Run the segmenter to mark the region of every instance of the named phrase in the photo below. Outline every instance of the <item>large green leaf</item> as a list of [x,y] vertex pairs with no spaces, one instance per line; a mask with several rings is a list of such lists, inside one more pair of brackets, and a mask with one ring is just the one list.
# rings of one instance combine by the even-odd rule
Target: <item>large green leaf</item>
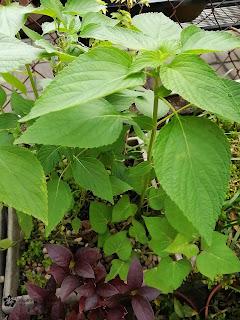
[[41,0],[41,4],[43,9],[47,11],[46,14],[52,17],[56,18],[56,17],[60,19],[61,21],[62,15],[63,6],[60,0]]
[[75,160],[72,167],[73,173],[74,178],[79,185],[87,190],[92,191],[94,195],[99,197],[105,200],[112,202],[113,200],[112,190],[108,172],[100,161],[94,158],[88,157],[83,157],[79,158],[75,157]]
[[173,201],[165,194],[164,204],[165,212],[166,217],[171,226],[180,233],[188,238],[192,238],[195,239],[199,237],[199,235],[195,228],[194,228],[192,224]]
[[47,223],[47,193],[44,173],[40,164],[33,154],[29,151],[15,146],[11,147],[6,147],[0,146],[0,201],[4,202],[5,204],[18,210],[31,215]]
[[189,26],[182,31],[181,38],[182,46],[181,50],[187,53],[200,54],[209,52],[224,51],[229,51],[240,47],[240,38],[234,35],[229,32],[219,31],[205,31],[201,29],[196,26]]
[[114,107],[109,103],[103,99],[101,100],[97,100],[75,107],[46,115],[38,119],[15,143],[35,143],[51,145],[59,145],[72,147],[89,148],[98,147],[111,144],[117,140],[121,133],[124,121],[128,120],[128,118],[116,111]]
[[211,67],[200,58],[195,55],[182,54],[177,57],[168,65],[163,66],[161,69],[161,79],[166,88],[178,93],[185,99],[199,107],[208,111],[215,113],[232,121],[240,122],[240,84],[235,81],[228,80],[220,78]]
[[64,10],[65,13],[70,13],[70,14],[83,16],[88,13],[94,12],[98,12],[101,10],[105,9],[105,6],[99,3],[99,1],[95,0],[68,0]]
[[42,95],[37,101],[34,107],[28,116],[23,119],[23,121],[29,120],[48,113],[72,107],[81,104],[86,103],[92,100],[103,97],[122,90],[140,85],[144,83],[144,78],[143,74],[135,74],[127,76],[132,63],[132,57],[127,53],[116,48],[98,47],[85,54],[83,54],[73,62],[68,65],[49,85],[44,91]]
[[5,73],[11,71],[18,70],[27,63],[31,63],[34,60],[38,59],[43,51],[43,50],[33,47],[15,38],[10,37],[1,33],[0,34],[0,73]]
[[211,243],[212,232],[224,201],[228,185],[230,169],[230,152],[228,143],[222,131],[213,123],[207,119],[187,116],[176,118],[167,125],[160,131],[155,144],[153,154],[156,174],[163,188],[174,203],[175,202],[182,212],[206,241]]
[[159,289],[163,293],[168,293],[172,292],[178,288],[182,283],[190,272],[191,270],[191,263],[184,259],[177,261],[173,261],[171,258],[167,257],[161,259],[160,264],[156,267],[152,269],[147,270],[144,274],[144,280],[146,285]]
[[26,19],[26,14],[31,12],[34,8],[31,5],[27,6],[22,6],[17,3],[13,3],[11,4],[6,6],[0,5],[0,29],[1,33],[11,37],[14,37],[18,32],[24,24]]
[[155,40],[148,36],[143,34],[142,32],[131,30],[121,27],[116,26],[114,27],[98,25],[94,24],[90,24],[83,29],[81,33],[81,38],[93,38],[99,40],[107,40],[115,44],[117,44],[127,48],[138,50],[146,49],[151,50],[155,50],[158,48],[158,44]]
[[73,198],[71,192],[71,190],[68,184],[58,178],[54,178],[54,179],[49,181],[47,185],[48,195],[48,224],[45,229],[46,235],[47,237],[51,233],[54,228],[61,222],[64,216],[71,207],[73,202]]
[[145,34],[157,41],[159,47],[166,42],[174,40],[179,40],[182,29],[178,24],[174,22],[163,14],[161,13],[147,13],[143,14],[137,15],[133,18],[133,25],[136,27]]
[[226,244],[226,236],[214,231],[212,244],[210,246],[204,245],[203,250],[197,258],[197,266],[200,272],[204,275],[208,277],[213,280],[217,276],[225,274],[232,274],[230,273],[240,272],[240,260],[235,254]]
[[112,27],[119,23],[120,22],[116,19],[112,19],[105,15],[97,12],[91,12],[86,14],[85,14],[82,20],[82,29],[83,31],[85,27],[91,24],[95,24],[103,26],[110,26]]

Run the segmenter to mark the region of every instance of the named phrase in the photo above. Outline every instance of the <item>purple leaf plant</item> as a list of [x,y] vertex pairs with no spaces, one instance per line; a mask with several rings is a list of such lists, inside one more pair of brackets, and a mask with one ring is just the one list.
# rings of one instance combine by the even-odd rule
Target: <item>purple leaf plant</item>
[[150,302],[158,297],[159,290],[143,285],[143,270],[141,264],[137,259],[133,259],[128,274],[126,283],[117,277],[106,283],[106,277],[107,273],[104,265],[100,262],[102,255],[98,249],[85,247],[78,249],[74,255],[68,248],[58,245],[54,245],[50,244],[46,246],[49,255],[53,262],[49,272],[51,277],[45,288],[40,288],[32,283],[27,285],[28,294],[34,302],[34,306],[29,311],[22,301],[18,302],[8,320],[21,320],[31,319],[31,315],[39,315],[46,316],[46,319],[57,320],[122,320],[126,319],[149,320],[154,320],[154,313]]

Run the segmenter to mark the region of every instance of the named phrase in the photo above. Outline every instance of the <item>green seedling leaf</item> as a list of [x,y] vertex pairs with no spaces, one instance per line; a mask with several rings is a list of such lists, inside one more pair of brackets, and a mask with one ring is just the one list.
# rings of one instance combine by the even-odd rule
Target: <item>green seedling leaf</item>
[[[135,87],[144,83],[145,79],[144,75],[139,73],[129,76],[128,75],[132,62],[132,57],[127,53],[116,48],[104,47],[97,47],[84,54],[80,55],[76,60],[68,65],[49,85],[44,91],[42,95],[37,101],[34,107],[28,116],[23,119],[23,121],[27,121],[45,114],[65,109],[97,99],[125,89]],[[74,81],[69,81],[69,78],[74,78]],[[88,76],[86,80],[86,75]]]
[[103,234],[98,234],[98,247],[101,248],[104,246],[105,241],[107,241],[107,240],[111,235],[111,234],[107,228],[107,231]]
[[130,237],[134,238],[136,241],[141,243],[142,244],[146,244],[148,241],[148,239],[146,235],[146,231],[143,225],[138,221],[134,219],[132,222],[132,226],[129,229],[129,233]]
[[108,206],[105,204],[104,203],[92,202],[90,205],[89,213],[89,217],[91,226],[94,231],[100,234],[104,234],[107,232],[108,228],[108,224],[111,220],[111,214],[112,210],[110,206]]
[[119,276],[121,280],[125,281],[127,278],[127,276],[130,264],[129,262],[123,261],[118,259],[114,259],[113,261],[112,259],[112,263],[110,271],[107,276],[106,279],[106,281],[109,281]]
[[217,52],[222,51],[226,52],[240,47],[240,38],[234,35],[229,32],[221,31],[216,32],[210,31],[205,31],[196,26],[192,25],[184,29],[181,34],[182,52],[193,54],[201,54],[211,52]]
[[110,202],[114,201],[113,200],[112,190],[109,175],[103,164],[97,159],[89,157],[83,157],[79,158],[75,157],[74,162],[72,166],[72,170],[75,181],[82,187],[87,190],[92,191],[94,195]]
[[[211,243],[212,233],[223,203],[228,185],[230,169],[230,155],[229,144],[221,130],[213,123],[206,119],[194,117],[178,117],[165,126],[159,133],[154,148],[153,156],[154,160],[156,173],[161,185],[172,201],[174,201],[184,215],[192,224],[203,238],[209,243]],[[171,163],[171,170],[169,170],[169,163]]]
[[167,257],[166,258],[162,258],[158,266],[152,269],[148,270],[144,273],[144,280],[146,285],[159,289],[164,294],[170,293],[179,288],[182,283],[191,271],[191,263],[184,259],[177,261],[173,261],[171,258]]
[[126,195],[124,195],[113,208],[112,215],[112,222],[115,223],[127,220],[129,217],[133,217],[137,211],[137,207],[135,204],[131,204],[128,196]]
[[15,242],[9,239],[3,239],[1,240],[0,241],[0,251],[3,251],[8,249],[14,246],[15,244]]
[[115,254],[117,254],[120,259],[126,261],[130,258],[132,250],[132,246],[130,241],[127,237],[127,233],[126,231],[122,231],[108,237],[107,242],[106,240],[103,247],[104,251],[104,252],[107,256]]
[[39,162],[31,152],[25,149],[14,146],[10,147],[0,146],[0,174],[1,178],[0,183],[0,200],[7,205],[25,213],[33,216],[47,223],[48,219],[47,200],[47,194],[45,178],[43,170]]
[[[240,97],[240,84],[235,81],[220,78],[212,68],[198,56],[194,55],[183,54],[178,56],[169,64],[161,67],[161,79],[165,87],[181,95],[185,99],[195,105],[203,109],[216,114],[234,122],[240,122],[240,107],[239,103]],[[212,93],[206,96],[206,91]]]
[[197,255],[199,251],[198,247],[195,244],[189,243],[189,239],[184,236],[185,235],[178,234],[171,244],[165,249],[166,252],[174,254],[182,254],[186,256],[188,258],[190,258]]
[[165,250],[172,242],[176,236],[176,232],[171,226],[168,222],[166,218],[154,217],[144,217],[144,221],[151,237],[151,239],[148,243],[149,247],[158,255],[162,257],[164,257],[168,256],[168,255]]
[[204,275],[208,277],[212,280],[217,276],[225,274],[229,274],[237,272],[240,272],[240,260],[235,254],[226,244],[226,236],[221,234],[215,231],[213,234],[212,244],[209,246],[205,244],[203,247],[203,250],[197,258],[196,262],[198,270]]
[[71,221],[71,225],[74,233],[76,234],[78,233],[81,226],[81,220],[77,217],[76,217]]
[[54,178],[54,179],[49,181],[47,185],[48,195],[48,224],[45,229],[46,236],[48,237],[53,230],[62,220],[64,216],[71,208],[73,203],[73,199],[69,185],[65,182],[61,180],[58,178]]
[[33,224],[33,220],[31,216],[19,211],[17,211],[17,214],[18,222],[23,233],[25,239],[29,239],[31,235],[34,226]]

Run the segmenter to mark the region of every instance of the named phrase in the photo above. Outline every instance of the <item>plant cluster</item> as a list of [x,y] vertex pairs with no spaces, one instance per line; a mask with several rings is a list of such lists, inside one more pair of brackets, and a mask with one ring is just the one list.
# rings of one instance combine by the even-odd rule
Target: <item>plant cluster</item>
[[[30,315],[45,315],[47,319],[58,320],[62,319],[73,320],[88,319],[92,320],[97,319],[122,320],[129,312],[135,314],[138,320],[147,319],[154,319],[154,314],[151,306],[149,302],[157,298],[159,294],[159,290],[143,285],[143,272],[142,267],[137,259],[133,259],[127,275],[127,284],[118,277],[108,282],[105,281],[107,273],[105,268],[100,261],[101,255],[98,249],[85,247],[78,249],[74,255],[68,248],[58,245],[47,245],[47,251],[53,262],[50,272],[52,276],[44,289],[33,284],[28,284],[27,288],[29,296],[34,301],[34,305],[29,311],[23,301],[18,302],[8,320],[23,320],[30,319]],[[73,293],[71,307],[66,307],[64,304],[71,295]],[[59,288],[57,292],[57,285]]]
[[[86,309],[86,302],[99,303],[98,289],[105,277],[108,284],[118,276],[125,282],[134,254],[140,255],[145,250],[155,258],[144,273],[144,283],[159,290],[164,294],[177,290],[191,272],[198,272],[213,281],[217,276],[240,272],[240,261],[226,243],[228,236],[215,229],[228,189],[230,174],[231,156],[229,143],[220,127],[212,120],[212,116],[240,123],[240,83],[220,76],[200,57],[203,53],[227,51],[240,47],[240,38],[230,33],[205,31],[193,25],[182,28],[161,13],[140,14],[133,17],[127,27],[118,20],[104,15],[106,8],[102,2],[91,0],[70,0],[63,6],[59,0],[41,0],[41,7],[36,9],[31,6],[24,7],[14,3],[0,7],[0,66],[1,82],[10,84],[14,90],[11,96],[11,113],[5,109],[6,94],[2,87],[0,93],[0,105],[2,109],[0,116],[0,201],[17,210],[20,223],[26,233],[33,217],[45,223],[45,233],[46,239],[66,216],[79,227],[81,215],[89,218],[92,230],[97,233],[98,245],[105,257],[112,256],[110,272],[98,281],[96,279],[102,271],[97,271],[100,256],[92,262],[78,259],[65,249],[60,264],[50,255],[55,263],[52,273],[56,278],[56,271],[65,278],[55,280],[62,287],[67,280],[77,276],[79,283],[90,287],[91,297],[82,296],[80,310]],[[30,64],[38,60],[50,62],[55,78],[43,81],[41,90],[35,82]],[[53,21],[42,24],[43,34],[39,35],[24,25],[26,17],[30,14],[47,14]],[[32,101],[26,95],[27,89],[17,76],[23,73],[28,74],[35,97]],[[178,94],[184,104],[177,108],[173,105],[171,98]],[[19,38],[23,32],[33,41],[33,45],[28,45]],[[54,33],[57,38],[52,44],[45,36]],[[76,261],[83,263],[81,275]],[[190,111],[188,115],[181,114],[183,110]],[[17,23],[11,23],[14,16]]]

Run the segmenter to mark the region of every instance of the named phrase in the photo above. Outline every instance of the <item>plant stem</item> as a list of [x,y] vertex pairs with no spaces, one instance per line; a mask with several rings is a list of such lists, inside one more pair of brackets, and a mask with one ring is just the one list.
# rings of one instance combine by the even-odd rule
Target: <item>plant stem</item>
[[[156,136],[158,124],[158,114],[159,98],[157,93],[159,86],[160,79],[159,76],[155,78],[154,95],[153,114],[153,128],[152,128],[150,140],[147,155],[147,161],[152,162],[152,156],[153,148]],[[150,180],[150,175],[147,175],[146,179],[145,180],[143,190],[141,196],[140,205],[140,209],[143,206],[146,193]]]
[[36,99],[39,97],[37,89],[33,76],[30,66],[27,63],[26,68],[27,72],[29,77],[32,88]]
[[[160,120],[157,124],[158,126],[163,123],[167,120],[171,118],[176,114],[174,112],[172,113]],[[179,113],[184,110],[185,110],[193,105],[190,103],[178,109],[176,112]]]

